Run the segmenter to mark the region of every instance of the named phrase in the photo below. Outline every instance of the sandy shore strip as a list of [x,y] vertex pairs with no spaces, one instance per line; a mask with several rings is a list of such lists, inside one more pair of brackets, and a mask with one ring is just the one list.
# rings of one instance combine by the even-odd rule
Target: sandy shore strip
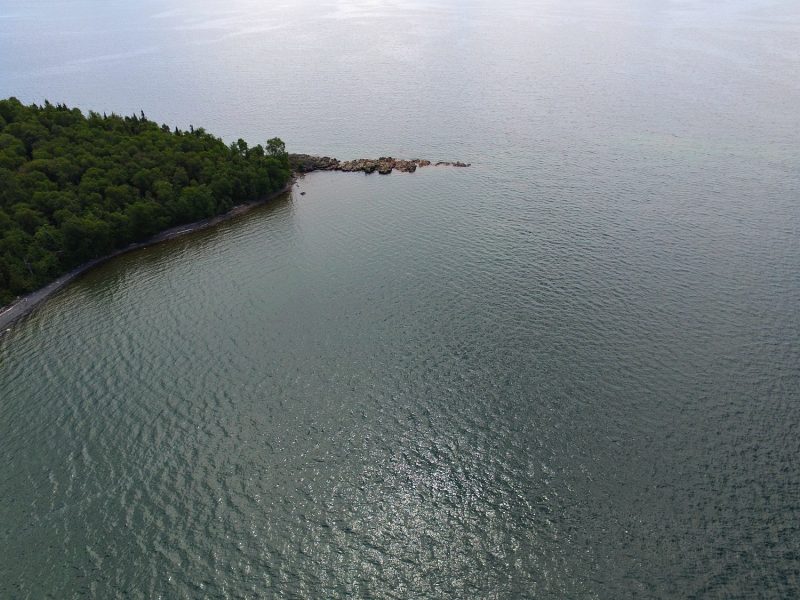
[[16,321],[29,314],[46,299],[84,273],[97,266],[113,258],[132,251],[180,237],[189,233],[212,227],[220,223],[247,212],[268,202],[273,199],[289,192],[296,182],[297,178],[293,177],[284,188],[260,200],[236,206],[226,213],[191,223],[181,225],[165,230],[142,242],[134,243],[105,256],[91,260],[63,275],[44,287],[20,298],[10,305],[0,308],[0,336],[10,330],[10,326]]

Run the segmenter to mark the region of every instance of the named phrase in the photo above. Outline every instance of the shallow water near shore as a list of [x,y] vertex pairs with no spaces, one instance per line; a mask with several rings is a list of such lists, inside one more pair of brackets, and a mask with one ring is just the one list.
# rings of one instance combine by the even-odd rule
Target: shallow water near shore
[[82,276],[0,339],[0,596],[13,598],[424,597],[498,598],[791,597],[800,589],[800,343],[800,163],[795,136],[800,124],[800,11],[790,2],[412,2],[350,2],[272,6],[241,0],[218,5],[175,1],[128,4],[7,2],[0,11],[0,92],[27,101],[51,101],[126,113],[142,110],[151,118],[258,143],[279,134],[293,151],[350,158],[386,155],[471,162],[469,169],[429,168],[385,176],[318,172],[301,179],[291,194],[217,227],[117,258]]

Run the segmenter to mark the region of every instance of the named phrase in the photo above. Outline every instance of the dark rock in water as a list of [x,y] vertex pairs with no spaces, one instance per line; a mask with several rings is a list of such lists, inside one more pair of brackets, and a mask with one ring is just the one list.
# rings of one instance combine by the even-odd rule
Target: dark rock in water
[[395,168],[402,172],[409,172],[407,173],[415,172],[417,167],[417,163],[413,161],[397,160],[395,163]]
[[304,192],[300,192],[301,197],[302,196],[306,195],[306,192],[302,191]]
[[289,154],[289,162],[292,170],[298,173],[303,173],[321,170],[338,170],[339,166],[339,162],[336,158],[312,156],[305,154]]
[[[384,175],[389,174],[395,169],[401,172],[412,173],[418,168],[429,166],[434,163],[428,160],[417,159],[407,160],[396,159],[392,157],[381,157],[377,159],[359,159],[344,161],[329,157],[322,157],[305,154],[289,154],[289,162],[293,171],[300,174],[316,171],[362,172],[366,174],[377,172]],[[469,164],[461,162],[450,162],[440,161],[435,166],[469,167]]]
[[435,166],[446,166],[457,167],[464,168],[472,165],[469,163],[464,163],[459,161],[453,162],[441,161],[437,162]]

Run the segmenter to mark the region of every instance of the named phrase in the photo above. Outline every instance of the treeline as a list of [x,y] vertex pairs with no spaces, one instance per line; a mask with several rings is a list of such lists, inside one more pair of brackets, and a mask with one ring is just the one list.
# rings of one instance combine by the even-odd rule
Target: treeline
[[242,139],[230,146],[201,129],[179,130],[148,120],[143,113],[138,116],[102,115],[60,105],[27,106],[13,98],[0,101],[0,307],[18,296],[40,287],[83,262],[144,239],[164,229],[226,212],[236,204],[256,200],[284,187],[291,176],[285,145],[277,138],[251,148]]

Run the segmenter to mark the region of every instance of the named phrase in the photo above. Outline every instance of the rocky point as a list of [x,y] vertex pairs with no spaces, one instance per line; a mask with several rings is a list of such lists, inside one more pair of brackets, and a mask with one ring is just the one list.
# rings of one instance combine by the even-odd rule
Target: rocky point
[[418,168],[432,166],[470,167],[470,163],[440,161],[435,164],[428,160],[418,159],[404,160],[391,157],[381,157],[377,159],[358,159],[347,161],[341,161],[335,158],[324,156],[316,156],[305,154],[289,154],[290,165],[295,173],[306,173],[316,171],[362,172],[369,174],[376,172],[380,174],[388,174],[395,170],[408,173],[414,172]]

